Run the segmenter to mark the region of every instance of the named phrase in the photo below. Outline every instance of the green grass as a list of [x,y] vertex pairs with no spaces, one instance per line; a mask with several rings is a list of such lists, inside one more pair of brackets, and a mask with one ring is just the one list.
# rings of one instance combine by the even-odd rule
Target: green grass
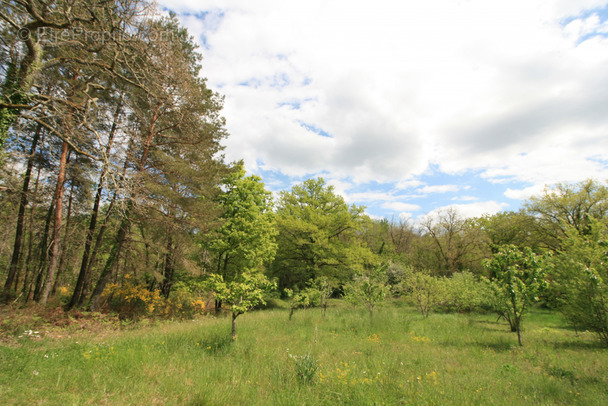
[[[230,340],[230,320],[209,318],[118,332],[101,338],[81,336],[57,339],[18,338],[16,345],[0,347],[0,404],[96,404],[285,405],[389,405],[408,404],[465,405],[564,404],[599,405],[608,404],[608,351],[589,333],[577,334],[565,326],[559,315],[537,309],[524,322],[524,348],[517,346],[517,337],[492,315],[434,314],[424,320],[413,308],[391,305],[378,309],[371,324],[366,311],[350,309],[335,301],[324,319],[319,309],[299,311],[288,322],[288,311],[281,309],[255,312],[238,317],[236,343]],[[297,372],[314,364],[298,364],[307,353],[319,364],[313,380],[299,379]]]

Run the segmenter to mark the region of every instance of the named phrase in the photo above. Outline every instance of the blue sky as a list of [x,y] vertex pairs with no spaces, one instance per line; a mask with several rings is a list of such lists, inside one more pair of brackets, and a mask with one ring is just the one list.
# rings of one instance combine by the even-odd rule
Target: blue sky
[[577,182],[589,178],[608,180],[608,2],[599,0],[491,1],[484,0],[340,1],[319,0],[265,1],[173,0],[159,2],[165,10],[173,10],[202,47],[203,71],[210,87],[225,96],[224,114],[230,136],[225,143],[227,160],[244,160],[248,172],[261,175],[270,191],[285,190],[307,178],[321,176],[351,203],[364,205],[373,217],[415,218],[453,206],[466,217],[518,209],[524,200],[557,182]]

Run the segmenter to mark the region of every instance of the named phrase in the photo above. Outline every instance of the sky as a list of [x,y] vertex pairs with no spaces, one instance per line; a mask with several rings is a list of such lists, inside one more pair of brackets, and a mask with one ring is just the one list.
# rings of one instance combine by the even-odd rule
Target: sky
[[520,208],[526,199],[559,182],[575,183],[590,178],[603,182],[608,179],[608,1],[584,0],[420,0],[396,1],[279,0],[273,1],[187,0],[160,0],[160,8],[173,11],[199,44],[208,86],[225,97],[223,113],[230,135],[224,143],[227,161],[244,160],[247,172],[261,176],[268,190],[279,193],[308,178],[323,177],[348,203],[366,206],[366,212],[374,218],[415,219],[454,206],[465,218]]

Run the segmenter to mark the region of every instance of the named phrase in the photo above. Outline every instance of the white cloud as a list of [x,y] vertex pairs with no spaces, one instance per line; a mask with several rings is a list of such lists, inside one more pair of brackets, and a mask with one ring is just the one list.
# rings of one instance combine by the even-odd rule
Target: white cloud
[[425,186],[419,189],[418,188],[418,192],[425,194],[437,193],[441,193],[456,192],[460,190],[460,187],[457,185],[453,185],[447,184],[449,185],[437,185]]
[[400,202],[387,202],[381,205],[383,206],[381,207],[392,210],[396,212],[405,212],[416,211],[420,209],[419,205]]
[[[372,181],[394,183],[393,190],[417,188],[424,194],[462,191],[462,185],[425,185],[417,179],[432,165],[440,172],[454,175],[474,170],[493,183],[523,182],[535,188],[560,181],[578,181],[589,177],[608,178],[608,114],[608,38],[594,35],[608,32],[608,24],[596,13],[585,11],[608,4],[602,0],[557,0],[540,2],[471,0],[456,2],[451,0],[394,2],[390,0],[338,2],[319,1],[261,1],[175,0],[164,2],[167,7],[190,12],[179,17],[205,45],[203,66],[210,86],[226,96],[224,113],[229,131],[226,154],[229,160],[244,159],[249,171],[266,169],[297,177],[325,174],[326,178],[346,183],[339,188],[350,200],[399,204],[391,192],[382,199],[357,190],[355,186]],[[482,198],[469,207],[496,209]],[[508,189],[505,196],[524,196],[524,192]],[[211,9],[204,17],[194,12]],[[332,136],[325,138],[312,127]]]
[[479,202],[464,204],[453,204],[437,208],[420,217],[437,217],[438,213],[445,212],[449,209],[454,209],[461,218],[470,218],[479,217],[485,214],[491,215],[507,209],[509,205],[506,203],[502,203],[494,201],[485,201],[483,202]]
[[528,199],[533,196],[538,195],[544,190],[544,186],[538,185],[533,186],[518,190],[515,190],[508,187],[504,194],[507,198],[513,199],[524,200]]
[[475,196],[456,196],[458,197],[454,197],[450,200],[457,201],[475,201],[479,200],[479,198]]

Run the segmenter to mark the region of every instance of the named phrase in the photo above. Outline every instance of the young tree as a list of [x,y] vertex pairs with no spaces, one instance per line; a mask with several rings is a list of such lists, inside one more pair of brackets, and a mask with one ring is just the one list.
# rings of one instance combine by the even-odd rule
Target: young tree
[[236,320],[238,316],[247,312],[257,305],[265,304],[264,298],[264,294],[276,289],[276,283],[269,281],[262,273],[242,273],[239,278],[230,282],[225,282],[221,275],[212,275],[210,284],[212,290],[215,294],[217,299],[228,305],[230,309],[232,322],[232,330],[231,334],[232,340],[236,340],[237,335],[236,330]]
[[377,266],[365,272],[355,276],[353,280],[344,287],[346,300],[356,305],[363,305],[367,307],[370,317],[372,321],[374,308],[382,302],[391,290],[386,282],[387,279],[386,272],[388,264]]
[[316,291],[309,289],[299,292],[295,292],[288,288],[284,289],[284,293],[289,300],[290,310],[289,316],[289,320],[291,320],[295,310],[300,308],[305,309],[314,304],[318,301],[318,296]]
[[438,305],[445,297],[445,291],[444,278],[433,277],[429,273],[421,271],[410,273],[407,278],[405,278],[403,290],[409,292],[410,297],[419,309],[424,319],[429,317],[430,311]]
[[[272,261],[276,252],[275,238],[277,234],[276,225],[272,206],[271,193],[266,190],[260,178],[255,175],[245,176],[244,166],[240,162],[234,170],[223,182],[223,192],[219,195],[217,200],[223,213],[220,217],[221,225],[218,229],[206,235],[202,245],[208,251],[214,255],[209,267],[211,271],[223,277],[227,283],[237,279],[242,272],[261,271],[264,264]],[[221,302],[216,302],[216,312],[221,306]]]
[[533,302],[537,302],[541,293],[547,288],[546,267],[542,258],[532,252],[530,248],[519,249],[513,245],[504,245],[499,247],[491,259],[485,261],[484,265],[491,273],[490,285],[495,295],[496,301],[496,311],[508,321],[512,332],[517,332],[519,346],[523,345],[521,334],[521,320]]
[[325,276],[321,276],[316,278],[308,284],[310,285],[309,290],[314,291],[315,295],[318,299],[318,305],[323,308],[323,317],[325,317],[329,299],[333,294],[335,290],[337,285],[335,281]]

